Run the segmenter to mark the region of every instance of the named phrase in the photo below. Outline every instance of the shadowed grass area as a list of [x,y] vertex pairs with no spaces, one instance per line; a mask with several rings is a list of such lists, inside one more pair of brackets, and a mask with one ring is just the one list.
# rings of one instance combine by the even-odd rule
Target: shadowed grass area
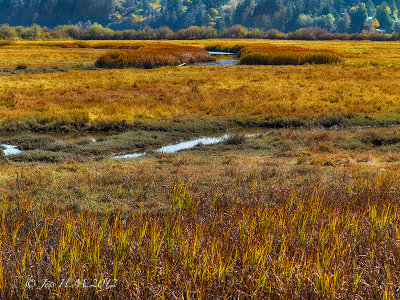
[[96,67],[107,68],[127,68],[131,67],[148,69],[165,66],[176,66],[185,63],[206,62],[216,60],[203,49],[198,47],[166,44],[144,44],[135,50],[114,50],[100,57],[96,62]]

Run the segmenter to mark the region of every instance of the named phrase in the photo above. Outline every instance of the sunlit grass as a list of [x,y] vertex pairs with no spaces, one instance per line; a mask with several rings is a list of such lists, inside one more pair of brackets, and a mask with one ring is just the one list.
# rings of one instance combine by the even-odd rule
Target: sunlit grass
[[212,50],[233,52],[238,54],[240,57],[239,63],[245,65],[292,65],[315,64],[330,64],[342,62],[342,58],[336,53],[332,51],[322,50],[308,49],[296,46],[289,46],[260,43],[255,42],[251,44],[242,44],[222,43],[213,45],[209,45],[205,48]]
[[[398,97],[399,90],[396,65],[400,65],[397,55],[400,46],[398,42],[328,42],[239,40],[207,41],[167,41],[165,45],[190,45],[204,47],[220,43],[225,50],[242,45],[251,48],[254,43],[263,47],[273,45],[290,49],[296,47],[318,51],[333,51],[343,57],[344,62],[336,65],[270,66],[189,67],[181,68],[170,67],[152,70],[86,70],[93,67],[96,59],[111,49],[130,49],[143,45],[149,48],[160,42],[84,42],[83,46],[75,42],[53,43],[19,42],[0,48],[0,68],[4,68],[6,76],[1,78],[0,95],[0,123],[8,128],[54,128],[51,130],[82,130],[86,128],[101,128],[96,124],[117,123],[119,127],[140,121],[147,122],[198,120],[200,122],[233,120],[243,122],[250,120],[277,119],[303,119],[313,122],[317,118],[335,116],[346,119],[365,117],[397,119],[400,108]],[[27,69],[18,70],[17,65],[25,64]],[[87,69],[82,71],[58,72],[77,69]],[[57,72],[50,74],[40,74],[44,71]]]
[[[86,143],[57,143],[55,138],[22,136],[13,140],[26,152],[19,158],[0,159],[0,289],[3,298],[146,299],[198,298],[203,299],[249,298],[268,299],[380,299],[399,298],[399,266],[400,134],[396,128],[339,128],[348,120],[360,118],[364,124],[380,124],[398,120],[400,109],[399,43],[347,42],[263,41],[257,43],[335,52],[346,58],[342,63],[330,65],[194,67],[179,68],[72,71],[77,65],[86,68],[111,49],[134,51],[139,42],[14,43],[0,47],[0,69],[10,69],[0,79],[0,121],[3,129],[47,131],[116,130],[139,128],[147,132],[135,132]],[[173,141],[184,140],[206,130],[222,131],[231,126],[304,126],[311,124],[335,129],[291,129],[267,130],[255,139],[238,134],[226,142],[175,154],[151,153],[139,160],[119,161],[108,159],[111,155],[141,149],[147,151]],[[30,289],[26,282],[33,279],[39,286],[45,279],[53,283],[55,288]],[[186,41],[179,44],[205,47],[217,41]],[[40,68],[60,67],[65,71],[42,75]],[[75,283],[79,279],[80,287],[65,288],[62,284],[68,278]],[[83,288],[82,281],[91,284],[102,281],[103,287]],[[250,44],[254,41],[226,41],[224,45]],[[105,290],[104,280],[115,286]],[[18,65],[26,65],[27,69],[16,70]]]
[[247,65],[292,65],[315,64],[330,64],[337,63],[341,60],[337,55],[328,53],[300,53],[296,52],[288,53],[268,53],[256,52],[254,53],[248,53],[243,55],[240,60],[240,64]]
[[167,66],[177,66],[183,64],[199,62],[206,62],[216,60],[206,52],[207,51],[199,47],[165,44],[157,44],[151,45],[147,44],[139,45],[137,49],[129,50],[113,50],[98,58],[96,62],[96,66],[102,68],[127,68],[132,67],[149,69],[153,68]]
[[[55,283],[57,293],[63,297],[83,298],[109,296],[120,299],[128,297],[151,298],[171,297],[220,298],[246,296],[280,298],[372,298],[396,297],[399,278],[398,232],[399,228],[399,188],[397,175],[382,175],[374,179],[355,176],[353,182],[332,191],[313,186],[300,189],[278,190],[265,202],[240,196],[229,202],[221,201],[217,193],[212,202],[193,195],[193,187],[179,184],[172,190],[170,206],[156,215],[142,210],[130,211],[111,211],[105,208],[101,213],[77,210],[73,207],[62,209],[52,205],[36,203],[25,197],[10,199],[3,196],[0,218],[0,233],[2,237],[0,244],[2,291],[7,296],[45,297],[50,292],[46,289],[29,289],[25,284],[29,278],[39,283],[46,279]],[[91,282],[108,279],[117,285],[109,289],[93,288],[66,288],[59,284],[67,279]]]
[[166,68],[151,70],[105,70],[11,76],[3,77],[0,89],[0,121],[4,124],[20,121],[27,127],[44,127],[48,124],[72,125],[77,128],[99,122],[122,122],[133,123],[137,121],[158,122],[162,120],[173,120],[184,121],[189,119],[208,120],[240,120],[274,118],[304,118],[308,120],[331,115],[337,115],[346,118],[361,116],[396,118],[400,109],[400,103],[397,96],[400,92],[399,73],[395,68],[378,69],[371,67],[352,67],[335,65],[333,66],[283,66],[278,68],[270,66],[206,67]]

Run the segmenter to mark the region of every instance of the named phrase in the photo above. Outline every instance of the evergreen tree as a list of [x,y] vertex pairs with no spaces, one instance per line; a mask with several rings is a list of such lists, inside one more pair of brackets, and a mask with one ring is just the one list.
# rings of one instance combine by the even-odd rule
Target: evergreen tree
[[377,6],[376,10],[375,17],[378,21],[380,25],[380,28],[388,30],[390,30],[392,29],[394,25],[394,21],[391,15],[391,12],[390,7],[386,6],[387,7],[381,6]]
[[341,18],[337,19],[336,26],[336,28],[337,32],[341,33],[345,33],[349,31],[350,27],[350,23],[351,23],[350,17],[346,10]]
[[368,16],[366,8],[364,3],[361,3],[360,5],[350,8],[350,10],[349,14],[351,23],[350,24],[350,32],[355,33],[360,33],[364,27],[364,24]]
[[163,4],[162,12],[163,20],[163,25],[166,25],[174,30],[180,29],[180,25],[183,14],[183,9],[182,0],[165,0]]

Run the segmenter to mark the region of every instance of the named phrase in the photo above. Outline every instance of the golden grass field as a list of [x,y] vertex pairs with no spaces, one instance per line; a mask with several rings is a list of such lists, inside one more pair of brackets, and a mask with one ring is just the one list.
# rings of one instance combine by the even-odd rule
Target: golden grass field
[[[183,67],[168,67],[150,70],[134,69],[112,70],[94,70],[94,64],[97,58],[109,50],[103,49],[49,47],[42,43],[36,47],[28,46],[36,43],[31,42],[24,46],[22,42],[0,48],[0,69],[4,68],[0,90],[0,121],[3,125],[18,122],[29,124],[35,121],[42,123],[73,123],[77,121],[86,124],[101,122],[123,122],[132,123],[136,121],[157,122],[161,120],[183,121],[189,119],[206,121],[211,119],[228,120],[259,120],[267,118],[285,118],[289,119],[304,118],[308,120],[333,115],[340,115],[350,119],[367,116],[375,118],[397,118],[399,111],[399,73],[400,59],[396,57],[400,44],[396,42],[319,42],[263,41],[262,43],[293,45],[313,49],[333,50],[343,56],[344,62],[332,65],[274,66]],[[193,41],[184,43],[205,47],[216,41]],[[15,70],[19,64],[25,64],[27,69]],[[236,44],[245,44],[249,41],[235,41]],[[80,68],[91,70],[76,70]]]
[[[320,53],[333,53],[341,58],[339,63],[318,65],[171,66],[152,69],[97,69],[94,62],[111,51],[132,51],[140,44],[155,48],[155,41],[16,42],[0,44],[0,142],[18,146],[23,153],[0,158],[0,291],[2,298],[39,299],[330,299],[398,299],[400,295],[400,129],[400,42],[225,40],[163,41],[161,44],[206,47],[266,49],[270,45],[291,49],[298,47]],[[219,136],[227,132],[234,136],[221,143],[170,154],[153,151],[159,147],[205,135]],[[137,159],[117,160],[111,156],[146,151],[147,155]]]

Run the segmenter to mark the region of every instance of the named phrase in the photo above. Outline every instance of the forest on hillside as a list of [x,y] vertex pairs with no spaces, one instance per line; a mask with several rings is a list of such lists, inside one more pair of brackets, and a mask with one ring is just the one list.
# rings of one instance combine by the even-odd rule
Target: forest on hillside
[[389,3],[381,0],[369,0],[364,3],[353,0],[144,0],[140,1],[134,0],[0,0],[0,24],[8,24],[12,26],[29,26],[36,24],[53,28],[62,24],[75,24],[84,28],[96,23],[116,30],[156,28],[167,27],[174,31],[193,26],[202,26],[214,28],[219,32],[236,24],[251,28],[259,28],[263,30],[275,29],[284,32],[291,32],[301,28],[318,27],[330,32],[347,33],[359,33],[366,31],[400,32],[400,22],[397,22],[400,0],[393,0]]

